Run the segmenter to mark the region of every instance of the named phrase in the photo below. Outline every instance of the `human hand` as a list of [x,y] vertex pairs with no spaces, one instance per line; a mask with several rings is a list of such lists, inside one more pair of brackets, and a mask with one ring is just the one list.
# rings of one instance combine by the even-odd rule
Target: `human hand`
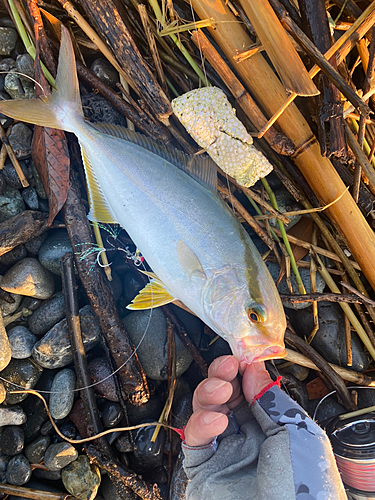
[[[225,430],[228,424],[228,414],[242,402],[244,398],[249,402],[265,387],[272,381],[265,367],[263,362],[254,363],[250,365],[240,364],[234,356],[223,356],[214,360],[208,369],[208,378],[200,383],[193,394],[193,413],[185,429],[185,441],[188,446],[202,446],[211,442],[214,438]],[[237,375],[239,371],[242,375],[242,389]]]

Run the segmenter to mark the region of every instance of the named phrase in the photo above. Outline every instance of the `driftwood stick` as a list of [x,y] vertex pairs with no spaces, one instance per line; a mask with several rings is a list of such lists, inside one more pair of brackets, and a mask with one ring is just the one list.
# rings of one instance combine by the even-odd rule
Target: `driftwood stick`
[[28,210],[26,210],[0,223],[0,255],[3,255],[19,245],[25,243],[29,240],[39,235],[49,228],[46,226],[47,219],[47,215],[41,212]]
[[[331,368],[344,380],[355,383],[361,385],[369,385],[374,382],[374,379],[364,374],[335,365],[331,363],[328,363]],[[304,366],[311,369],[320,371],[320,370],[311,359],[304,355],[288,348],[286,349],[287,355],[284,359],[289,362]]]
[[299,295],[292,295],[280,294],[281,302],[292,303],[317,302],[327,301],[330,302],[343,302],[352,303],[365,302],[369,300],[365,296],[362,300],[358,295],[352,294],[347,294],[325,293],[311,293],[313,294]]
[[109,457],[104,454],[99,450],[90,444],[90,445],[85,446],[85,451],[92,462],[109,473],[110,477],[114,476],[118,480],[118,484],[122,484],[123,486],[132,490],[143,500],[163,500],[159,489],[156,483],[152,484],[146,482],[137,475],[129,470],[122,464],[120,462]]
[[336,390],[338,395],[345,407],[351,409],[355,409],[355,406],[345,385],[342,379],[324,359],[321,355],[316,352],[311,346],[292,331],[289,326],[286,331],[285,336],[285,341],[290,345],[312,360],[313,362],[321,372],[325,385],[329,388]]

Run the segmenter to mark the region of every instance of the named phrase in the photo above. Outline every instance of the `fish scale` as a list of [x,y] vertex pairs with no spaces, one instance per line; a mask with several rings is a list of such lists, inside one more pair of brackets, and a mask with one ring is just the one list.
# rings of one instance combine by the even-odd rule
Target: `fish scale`
[[218,334],[227,340],[238,359],[247,363],[286,356],[283,339],[286,324],[284,312],[274,283],[259,253],[245,230],[216,192],[216,166],[209,158],[189,156],[171,148],[164,147],[141,135],[116,126],[90,124],[84,120],[80,98],[72,44],[66,28],[62,26],[58,73],[56,79],[56,87],[51,96],[41,99],[0,102],[0,112],[17,119],[72,132],[78,137],[86,174],[91,218],[100,222],[119,223],[128,233],[156,274],[150,276],[151,282],[129,305],[128,309],[144,309],[179,300]]

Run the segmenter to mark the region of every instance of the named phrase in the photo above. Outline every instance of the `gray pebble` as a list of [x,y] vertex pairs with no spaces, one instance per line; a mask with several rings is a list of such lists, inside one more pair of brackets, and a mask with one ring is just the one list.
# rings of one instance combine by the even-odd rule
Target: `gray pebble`
[[34,311],[38,309],[42,302],[42,300],[33,298],[34,297],[26,297],[23,299],[22,306],[23,307],[29,309],[30,311]]
[[39,206],[39,201],[36,190],[34,187],[29,186],[22,191],[21,195],[24,201],[28,207],[32,210],[38,210]]
[[123,413],[121,405],[118,403],[107,401],[101,411],[102,413],[102,419],[104,427],[108,428],[112,428],[118,426],[123,417]]
[[23,409],[19,406],[15,406],[11,407],[0,407],[0,427],[11,425],[21,425],[25,423],[27,419],[26,415]]
[[50,481],[59,481],[61,478],[61,469],[56,471],[52,471],[39,469],[37,469],[33,471],[33,476],[40,479]]
[[[7,367],[1,372],[1,376],[9,382],[3,382],[7,391],[6,404],[17,404],[27,398],[28,394],[27,393],[19,394],[9,394],[9,391],[15,390],[19,390],[18,385],[26,389],[33,389],[37,383],[42,373],[42,369],[39,367],[29,359],[11,359],[11,360]],[[13,381],[18,386],[13,385]]]
[[25,204],[19,191],[9,186],[7,186],[3,193],[0,196],[0,222],[3,222],[8,219],[15,215],[19,214],[25,210]]
[[25,448],[25,455],[30,463],[38,463],[42,461],[46,450],[50,444],[51,439],[50,436],[40,436],[36,439]]
[[90,68],[97,77],[101,80],[107,85],[113,87],[119,82],[119,78],[118,73],[112,65],[104,58],[100,57],[100,58],[95,59]]
[[46,333],[55,325],[65,317],[65,301],[62,292],[58,292],[52,297],[46,301],[28,318],[29,328],[31,332],[38,336],[43,335]]
[[12,28],[14,29],[14,24],[12,20],[8,17],[1,17],[0,20],[0,26]]
[[60,443],[52,444],[47,449],[44,456],[44,463],[50,471],[56,471],[61,469],[65,467],[72,462],[77,459],[78,453],[76,449],[69,443],[65,442]]
[[11,132],[8,138],[11,146],[14,152],[18,159],[23,159],[29,157],[31,154],[32,132],[29,127],[24,124],[20,122],[13,125]]
[[62,229],[50,233],[48,237],[44,242],[40,249],[38,257],[41,264],[47,269],[57,275],[61,275],[61,258],[67,253],[73,251],[67,231]]
[[24,405],[25,413],[26,411],[27,420],[24,426],[25,440],[28,444],[29,443],[39,437],[41,428],[48,417],[42,401],[38,398],[30,398],[25,401]]
[[3,277],[1,284],[1,286],[4,290],[22,295],[29,296],[45,300],[52,296],[54,289],[54,282],[53,275],[39,263],[38,259],[32,258],[26,258],[15,264]]
[[6,253],[0,256],[0,263],[5,266],[9,267],[13,265],[17,262],[21,260],[26,257],[27,253],[25,246],[21,244],[13,248],[13,249]]
[[17,32],[14,28],[8,27],[0,27],[0,55],[9,55],[15,47],[17,42],[18,36]]
[[[16,171],[12,163],[9,160],[4,166],[2,172],[6,181],[8,185],[16,189],[21,189],[22,185],[20,181]],[[31,175],[31,171],[28,165],[28,162],[24,160],[20,160],[19,163],[22,170],[26,178],[30,179]]]
[[74,392],[76,380],[75,372],[71,368],[67,368],[60,371],[56,374],[52,385],[49,404],[49,408],[52,416],[55,419],[63,419],[69,414],[73,406],[75,393]]
[[5,58],[0,61],[0,71],[4,72],[8,72],[16,67],[16,63],[14,59],[10,57],[6,58]]
[[24,433],[22,427],[15,425],[4,427],[0,440],[0,444],[2,452],[6,454],[11,456],[18,455],[23,450],[24,446]]
[[28,53],[24,53],[17,56],[16,62],[16,66],[17,70],[21,73],[23,73],[32,78],[34,78],[34,62],[32,58]]
[[[159,309],[153,309],[151,314],[151,310],[134,311],[124,318],[123,322],[134,345],[137,346],[140,342],[137,353],[147,376],[155,380],[166,380],[168,363],[167,354],[167,323],[163,312]],[[199,344],[201,326],[200,321],[188,313],[180,309],[174,307],[174,312],[182,321],[196,344]],[[175,335],[176,349],[176,376],[179,377],[187,370],[192,360],[191,356],[179,338]],[[148,330],[142,341],[141,340],[148,325]]]
[[40,248],[47,237],[47,233],[45,232],[40,235],[36,237],[31,239],[25,243],[25,247],[30,254],[37,255],[40,249]]
[[142,406],[136,406],[129,403],[126,404],[127,411],[130,424],[134,425],[141,422],[154,421],[158,420],[159,417],[162,410],[162,403],[157,395],[152,395],[146,405]]
[[9,462],[6,474],[6,478],[7,482],[13,485],[21,486],[25,484],[30,480],[32,473],[29,461],[27,459],[24,455],[20,454],[13,457]]
[[8,336],[11,349],[11,354],[13,358],[18,359],[23,359],[27,358],[31,356],[33,347],[38,340],[36,336],[29,331],[26,327],[22,326],[16,326],[8,331]]
[[19,75],[16,69],[11,69],[9,73],[5,76],[4,85],[4,90],[14,99],[29,99],[35,97],[35,91],[33,82],[27,78]]
[[[344,315],[342,309],[338,304],[326,302],[320,302],[318,305],[319,329],[311,343],[312,347],[318,351],[327,361],[346,368],[361,372],[367,369],[369,365],[369,360],[362,343],[356,333],[352,331],[352,360],[353,364],[350,368],[346,366],[346,357],[345,334]],[[311,306],[310,308],[293,314],[290,318],[293,326],[298,334],[303,337],[308,337],[313,328],[313,318]]]
[[[33,353],[34,360],[43,367],[51,369],[65,366],[72,362],[73,356],[69,338],[67,323],[65,318],[57,324],[34,346]],[[96,318],[91,307],[87,305],[80,310],[80,317],[82,337],[86,352],[97,344],[99,340],[100,328]]]
[[80,455],[77,460],[70,464],[62,470],[62,481],[67,491],[72,495],[82,500],[93,500],[96,496],[100,483],[101,477],[99,468],[90,462],[86,455]]

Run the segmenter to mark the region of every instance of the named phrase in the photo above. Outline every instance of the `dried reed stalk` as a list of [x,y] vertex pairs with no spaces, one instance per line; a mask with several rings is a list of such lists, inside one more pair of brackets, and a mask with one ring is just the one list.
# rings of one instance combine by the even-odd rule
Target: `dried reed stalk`
[[[308,124],[296,106],[292,103],[279,119],[278,124],[283,132],[294,142],[296,149],[294,159],[296,164],[322,204],[327,205],[343,194],[340,200],[333,205],[326,211],[341,230],[347,241],[350,249],[372,287],[375,288],[375,236],[353,199],[348,192],[344,193],[346,187],[328,159],[321,156],[319,145]],[[244,85],[251,91],[257,101],[270,116],[285,102],[286,96],[283,86],[260,53],[240,63],[235,67]],[[239,50],[251,44],[251,40],[227,6],[219,0],[192,0],[192,5],[201,19],[213,17],[217,23],[215,29],[207,28],[230,61]]]

